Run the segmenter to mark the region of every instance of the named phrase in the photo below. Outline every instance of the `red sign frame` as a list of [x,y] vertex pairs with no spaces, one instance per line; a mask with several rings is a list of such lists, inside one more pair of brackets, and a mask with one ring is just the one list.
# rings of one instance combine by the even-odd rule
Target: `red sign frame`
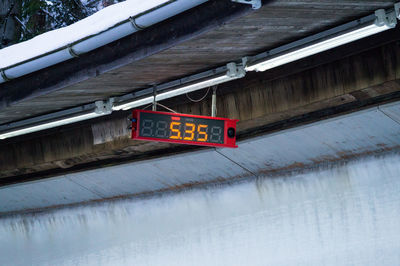
[[[143,110],[133,110],[132,123],[132,133],[131,138],[135,140],[139,140],[152,141],[173,143],[182,144],[194,145],[216,147],[220,147],[237,148],[236,141],[236,123],[240,120],[234,119],[223,118],[215,117],[203,116],[187,114],[174,113]],[[224,121],[224,126],[225,130],[224,135],[224,144],[216,143],[208,143],[196,141],[192,141],[172,139],[166,139],[147,137],[139,136],[140,129],[138,127],[140,124],[140,113],[152,113],[160,115],[166,115],[176,117],[185,117],[206,119],[215,120],[220,120]],[[234,128],[235,135],[232,137],[228,137],[228,129]]]

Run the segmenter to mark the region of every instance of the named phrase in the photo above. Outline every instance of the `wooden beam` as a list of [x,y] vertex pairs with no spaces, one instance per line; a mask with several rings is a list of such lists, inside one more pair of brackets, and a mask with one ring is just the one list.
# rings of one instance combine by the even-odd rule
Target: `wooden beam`
[[231,20],[253,11],[249,5],[235,4],[230,1],[222,1],[212,0],[149,28],[131,35],[90,52],[82,55],[78,58],[72,59],[36,72],[8,82],[0,84],[0,110],[8,106],[50,93],[72,84],[74,84],[97,76],[111,70],[144,58],[200,35]]
[[[243,79],[219,85],[217,106],[218,116],[241,119],[238,125],[239,139],[296,126],[351,111],[400,98],[400,53],[396,41],[380,47],[302,72],[271,80],[267,72],[250,75]],[[115,112],[111,116],[6,140],[0,144],[0,185],[48,177],[73,171],[78,171],[174,153],[194,149],[194,147],[178,146],[171,144],[133,141],[129,139],[129,133],[126,129],[128,112]],[[210,115],[211,103],[209,98],[199,103],[193,103],[183,96],[162,103],[183,113]],[[197,96],[204,94],[204,91],[199,91]]]

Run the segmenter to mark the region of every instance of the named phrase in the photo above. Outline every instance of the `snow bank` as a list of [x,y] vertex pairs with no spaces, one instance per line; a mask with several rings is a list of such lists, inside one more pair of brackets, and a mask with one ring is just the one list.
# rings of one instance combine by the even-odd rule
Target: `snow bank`
[[315,170],[311,172],[282,177],[262,178],[245,183],[165,195],[153,198],[100,203],[96,205],[52,211],[42,214],[16,216],[0,220],[0,265],[138,265],[142,266],[173,265],[209,266],[218,265],[249,265],[254,266],[275,265],[400,265],[400,171],[399,154],[382,157],[363,159],[349,163]]

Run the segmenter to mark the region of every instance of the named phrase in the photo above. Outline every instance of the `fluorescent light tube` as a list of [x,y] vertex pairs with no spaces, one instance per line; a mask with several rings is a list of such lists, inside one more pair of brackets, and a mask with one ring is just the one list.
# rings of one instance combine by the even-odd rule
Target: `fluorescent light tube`
[[[158,86],[160,91],[160,92],[156,94],[155,99],[156,101],[160,101],[190,92],[219,84],[236,79],[244,77],[246,73],[243,67],[231,62],[226,65],[218,74],[211,75],[208,72],[206,76],[202,73],[194,75],[195,79],[190,79],[190,84],[187,80],[185,81],[179,80],[179,84],[184,84],[179,86],[176,84],[171,86],[169,83]],[[149,96],[139,99],[134,99],[130,102],[121,103],[117,103],[113,106],[113,110],[126,110],[152,103],[154,100],[154,96]],[[184,85],[186,81],[188,84]]]
[[26,134],[43,130],[67,124],[69,124],[80,121],[85,120],[104,115],[105,114],[100,114],[95,112],[91,112],[91,113],[84,114],[72,117],[62,119],[45,123],[37,125],[30,126],[25,128],[18,129],[8,132],[4,133],[0,133],[0,139],[4,139],[20,135]]
[[188,85],[178,88],[162,93],[156,95],[156,101],[158,101],[166,99],[180,95],[197,90],[208,87],[216,85],[233,79],[233,78],[226,75],[216,77],[206,80],[192,84]]
[[371,25],[327,40],[326,40],[282,55],[275,57],[253,65],[245,67],[246,71],[263,71],[291,62],[325,51],[339,46],[374,34],[390,29],[387,25],[379,27],[374,25]]
[[60,126],[77,122],[109,114],[111,114],[112,110],[113,98],[106,101],[98,101],[94,102],[95,108],[90,109],[82,112],[68,115],[63,114],[59,117],[60,113],[65,113],[68,109],[52,115],[44,115],[45,119],[40,121],[33,122],[28,119],[26,121],[22,121],[15,123],[18,125],[12,125],[9,127],[16,127],[7,131],[0,132],[0,139],[4,139],[12,137],[30,133],[39,131]]
[[[256,60],[256,62],[250,63],[245,67],[246,71],[259,71],[259,72],[274,68],[306,57],[346,44],[365,37],[373,35],[392,28],[396,25],[396,18],[392,19],[395,14],[391,13],[387,16],[384,10],[379,10],[372,17],[376,19],[370,22],[369,25],[364,26],[356,25],[359,27],[353,27],[355,30],[348,29],[339,35],[335,34],[334,36],[322,38],[315,37],[316,40],[310,41],[308,45],[305,38],[303,44],[296,49],[295,46],[285,51],[280,52],[275,55],[267,56],[263,59]],[[345,27],[347,24],[337,27]],[[302,39],[298,42],[301,43]]]
[[152,103],[154,98],[153,96],[148,96],[150,97],[147,97],[122,104],[113,106],[112,110],[127,110],[131,109],[135,107],[138,107],[143,105]]

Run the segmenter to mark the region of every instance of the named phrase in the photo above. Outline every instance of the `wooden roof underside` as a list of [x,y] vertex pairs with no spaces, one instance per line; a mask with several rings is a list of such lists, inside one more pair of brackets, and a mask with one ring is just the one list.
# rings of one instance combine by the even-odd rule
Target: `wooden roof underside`
[[140,89],[193,74],[238,60],[244,56],[253,55],[258,53],[347,22],[371,14],[377,9],[391,7],[395,1],[387,0],[326,0],[322,1],[306,0],[281,0],[269,2],[260,9],[248,15],[235,20],[193,39],[156,54],[101,75],[45,95],[39,96],[4,109],[0,113],[0,124],[79,105],[114,96],[120,95]]

